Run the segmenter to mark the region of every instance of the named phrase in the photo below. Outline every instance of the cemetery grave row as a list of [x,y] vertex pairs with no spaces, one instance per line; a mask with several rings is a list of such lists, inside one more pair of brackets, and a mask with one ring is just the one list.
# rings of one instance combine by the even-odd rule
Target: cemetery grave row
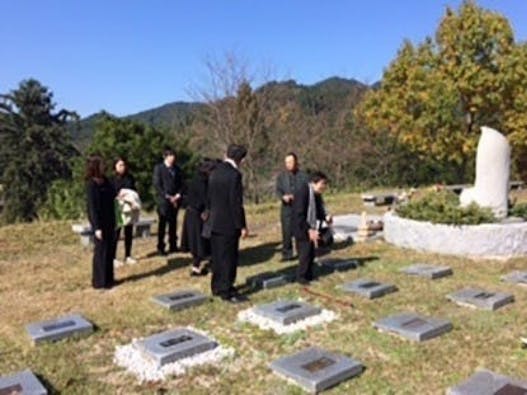
[[[235,350],[224,347],[208,334],[192,328],[174,328],[139,339],[134,340],[131,344],[118,348],[113,361],[137,376],[140,381],[163,379],[167,376],[185,373],[187,367],[216,362],[233,355]],[[310,347],[282,357],[271,362],[269,366],[272,371],[310,392],[319,392],[361,374],[365,368],[359,360],[317,347]],[[299,300],[281,300],[256,306],[237,314],[240,321],[256,325],[263,329],[274,329],[278,334],[305,329],[310,326],[332,321],[338,317],[335,313]],[[423,342],[440,336],[452,330],[453,324],[446,319],[426,316],[412,312],[401,312],[380,319],[373,323],[373,327],[382,332],[387,332],[412,341]],[[94,331],[94,325],[78,313],[51,320],[32,323],[26,326],[26,330],[34,345],[57,341],[74,336],[88,335]],[[465,381],[447,390],[447,394],[453,395],[486,394],[492,395],[527,394],[527,382],[507,377],[482,369]],[[514,295],[474,288],[467,288],[450,294],[446,298],[463,306],[488,310],[494,310],[514,301]],[[0,394],[48,394],[47,390],[30,370],[0,378]],[[195,290],[186,289],[152,297],[152,302],[171,311],[177,311],[198,306],[210,300],[207,296]],[[369,299],[381,298],[399,290],[394,284],[384,283],[367,278],[362,278],[338,286],[344,292],[350,292]],[[418,264],[401,269],[401,273],[433,280],[454,274],[449,267]],[[501,277],[502,281],[527,286],[527,272],[516,271]],[[357,261],[346,265],[340,262],[341,267],[357,267]]]

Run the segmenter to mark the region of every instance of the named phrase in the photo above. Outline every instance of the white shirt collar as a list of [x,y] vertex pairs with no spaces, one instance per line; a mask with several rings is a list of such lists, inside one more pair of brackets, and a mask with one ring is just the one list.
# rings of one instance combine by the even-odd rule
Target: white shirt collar
[[235,161],[229,158],[226,158],[224,161],[227,163],[231,164],[235,169],[238,169],[238,167]]

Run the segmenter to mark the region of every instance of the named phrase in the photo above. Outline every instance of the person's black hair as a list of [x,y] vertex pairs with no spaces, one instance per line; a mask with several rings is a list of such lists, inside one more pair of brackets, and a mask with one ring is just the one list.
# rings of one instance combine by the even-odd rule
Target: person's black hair
[[207,158],[201,162],[198,168],[198,172],[202,175],[208,177],[217,166],[218,165],[218,161],[211,159]]
[[175,156],[177,156],[176,155],[175,151],[171,148],[169,147],[165,147],[163,153],[163,158],[165,158],[172,155]]
[[228,146],[227,153],[227,158],[231,159],[238,163],[240,162],[246,157],[247,153],[247,149],[243,146],[235,144],[232,144]]
[[294,158],[295,162],[298,162],[298,158],[296,154],[297,153],[292,152],[288,152],[285,157],[288,158],[286,157],[292,156]]
[[119,161],[123,161],[125,165],[125,171],[123,175],[127,175],[129,172],[129,165],[127,160],[125,156],[117,156],[113,163],[113,170],[116,175],[117,173],[115,169],[116,166]]
[[320,171],[315,171],[311,174],[310,179],[310,181],[313,183],[317,183],[322,180],[324,180],[328,183],[329,179],[326,174]]

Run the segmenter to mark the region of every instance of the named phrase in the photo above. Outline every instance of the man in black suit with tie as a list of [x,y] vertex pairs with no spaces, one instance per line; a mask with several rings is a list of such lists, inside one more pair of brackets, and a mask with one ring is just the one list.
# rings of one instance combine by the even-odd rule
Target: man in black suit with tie
[[183,181],[182,171],[176,163],[176,155],[173,150],[167,148],[164,152],[164,162],[155,166],[153,177],[153,183],[155,187],[159,221],[158,224],[158,238],[157,251],[159,255],[166,255],[165,246],[165,233],[167,222],[169,230],[168,232],[169,238],[169,253],[177,252],[177,217],[181,200]]
[[320,237],[318,223],[320,221],[332,222],[332,218],[326,211],[322,197],[322,195],[327,188],[328,178],[323,172],[316,172],[312,174],[309,184],[302,185],[295,193],[293,203],[293,233],[296,240],[299,257],[299,265],[296,277],[297,282],[304,285],[308,285],[313,279],[313,267],[315,255],[315,248],[318,247],[318,242]]
[[248,233],[243,202],[243,193],[242,176],[239,167],[247,154],[246,148],[238,145],[229,145],[225,161],[218,165],[209,177],[208,190],[209,227],[211,232],[212,270],[211,290],[214,295],[232,303],[244,302],[246,298],[240,296],[234,287],[238,262],[240,236],[247,237]]

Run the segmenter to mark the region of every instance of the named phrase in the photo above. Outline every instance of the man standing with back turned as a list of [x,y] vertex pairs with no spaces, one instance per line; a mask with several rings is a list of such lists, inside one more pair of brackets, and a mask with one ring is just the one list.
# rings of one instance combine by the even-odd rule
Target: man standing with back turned
[[292,230],[293,202],[295,193],[303,185],[307,184],[309,181],[307,174],[299,169],[297,155],[291,151],[285,158],[285,170],[278,175],[276,183],[276,193],[281,202],[281,213],[280,213],[282,232],[282,261],[289,261],[294,259],[293,255]]
[[234,286],[238,262],[240,236],[247,237],[248,233],[243,202],[243,193],[242,176],[239,167],[247,154],[246,148],[238,145],[229,145],[225,161],[219,165],[210,175],[208,186],[208,204],[211,235],[212,275],[211,286],[212,294],[232,303],[240,303],[247,299],[239,294]]
[[163,162],[155,166],[153,177],[153,183],[156,193],[157,209],[159,218],[158,229],[158,238],[157,251],[159,255],[166,255],[165,244],[165,236],[166,226],[168,223],[169,245],[169,253],[177,252],[177,217],[180,206],[183,181],[182,171],[176,163],[176,154],[172,149],[166,148],[163,155],[164,159]]

